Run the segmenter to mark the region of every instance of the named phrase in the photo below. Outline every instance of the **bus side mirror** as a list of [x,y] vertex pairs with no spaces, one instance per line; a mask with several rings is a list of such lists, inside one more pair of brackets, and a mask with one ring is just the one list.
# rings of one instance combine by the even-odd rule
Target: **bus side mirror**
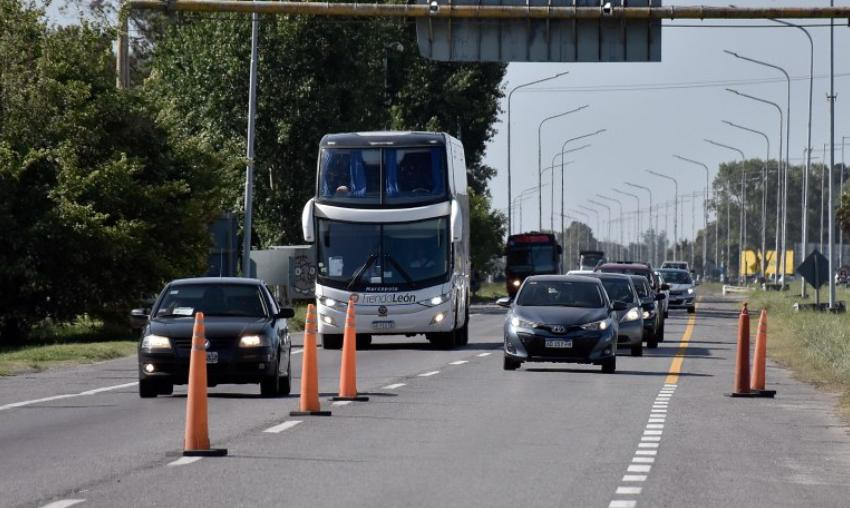
[[451,237],[453,242],[458,242],[462,240],[463,236],[463,222],[462,211],[457,200],[452,200],[451,205]]
[[303,209],[301,218],[302,224],[302,231],[305,242],[310,243],[314,243],[314,233],[315,229],[314,220],[314,204],[315,198],[311,198],[306,204]]

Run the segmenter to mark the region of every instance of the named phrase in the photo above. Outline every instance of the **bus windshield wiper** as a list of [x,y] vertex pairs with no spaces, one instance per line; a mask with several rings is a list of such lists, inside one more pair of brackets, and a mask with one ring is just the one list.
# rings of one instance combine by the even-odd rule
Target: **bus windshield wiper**
[[412,285],[414,284],[414,280],[412,278],[391,255],[387,254],[385,257],[398,271],[407,282]]
[[378,257],[378,253],[372,253],[367,259],[362,266],[359,267],[354,273],[351,279],[346,286],[347,290],[351,290],[354,286],[359,280],[365,272],[375,261]]

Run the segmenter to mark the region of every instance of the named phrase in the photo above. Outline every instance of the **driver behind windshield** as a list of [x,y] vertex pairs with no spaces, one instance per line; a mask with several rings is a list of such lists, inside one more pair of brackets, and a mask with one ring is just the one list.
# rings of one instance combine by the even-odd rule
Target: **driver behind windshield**
[[431,175],[427,167],[423,167],[414,159],[409,155],[402,159],[399,165],[399,177],[398,186],[401,193],[413,194],[430,193],[432,188]]

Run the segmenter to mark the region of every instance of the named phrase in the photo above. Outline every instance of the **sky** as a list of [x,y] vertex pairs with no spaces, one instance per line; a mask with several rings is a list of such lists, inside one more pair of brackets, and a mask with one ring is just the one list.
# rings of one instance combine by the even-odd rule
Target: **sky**
[[[790,150],[791,163],[799,163],[807,141],[809,44],[801,30],[794,28],[695,28],[670,26],[700,23],[689,21],[663,22],[661,63],[511,63],[504,80],[505,96],[515,86],[566,71],[570,74],[516,92],[511,100],[512,176],[514,197],[537,182],[538,124],[546,117],[588,104],[587,109],[544,123],[541,139],[543,167],[548,166],[566,139],[603,129],[607,132],[567,145],[568,149],[588,143],[592,146],[565,157],[576,162],[565,167],[565,210],[584,205],[598,193],[621,199],[626,212],[636,209],[635,199],[612,192],[614,188],[641,195],[643,209],[649,204],[646,192],[622,185],[627,180],[652,188],[654,201],[673,200],[673,183],[645,173],[648,168],[678,178],[680,194],[703,193],[705,185],[705,169],[672,158],[674,153],[708,164],[712,179],[720,162],[735,160],[737,153],[705,143],[704,137],[741,149],[747,157],[765,157],[765,138],[724,125],[722,119],[765,132],[770,138],[771,158],[778,156],[779,118],[775,108],[725,92],[728,82],[779,79],[776,83],[734,84],[733,88],[786,106],[787,86],[782,73],[724,54],[724,49],[784,67],[792,79]],[[829,74],[829,28],[809,28],[815,47],[812,123],[813,158],[822,156],[823,144],[829,142],[829,79],[816,77]],[[494,207],[507,211],[507,102],[503,98],[496,134],[487,145],[484,162],[499,171],[490,184]],[[840,137],[850,135],[850,75],[836,77],[836,163],[841,162]],[[835,75],[850,73],[850,31],[845,20],[839,20],[835,29]],[[735,6],[828,6],[829,2],[805,0],[741,0]],[[536,192],[523,201],[522,230],[537,229],[539,213]],[[680,238],[692,238],[691,203],[686,204],[684,222],[679,225]],[[664,5],[728,5],[727,1],[665,1]],[[548,229],[550,218],[550,190],[544,188],[543,225]],[[711,20],[704,25],[743,24],[768,25],[769,20],[752,22]],[[656,85],[653,90],[607,90],[603,88],[629,88],[637,85]],[[681,83],[698,83],[712,86],[664,89]],[[701,201],[696,202],[697,228],[702,226]],[[789,20],[805,24],[823,24],[827,20]],[[560,213],[560,193],[555,192],[556,214]],[[513,231],[519,233],[519,216],[514,217]],[[625,231],[626,238],[634,234],[634,224]],[[847,0],[838,0],[835,5],[848,5]],[[845,152],[850,159],[850,138]],[[672,237],[672,204],[669,222]],[[616,224],[612,235],[619,240]],[[591,217],[590,226],[596,229],[595,219]],[[598,206],[604,219],[608,212]],[[618,215],[618,205],[613,203],[613,211]]]

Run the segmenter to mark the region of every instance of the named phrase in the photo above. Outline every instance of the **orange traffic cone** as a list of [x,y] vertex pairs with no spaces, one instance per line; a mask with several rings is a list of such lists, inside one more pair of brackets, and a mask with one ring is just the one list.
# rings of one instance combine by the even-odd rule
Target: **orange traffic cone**
[[195,319],[190,356],[189,379],[186,412],[186,421],[183,456],[223,456],[227,454],[227,449],[211,449],[208,433],[207,378],[206,361],[206,344],[204,325],[204,316],[202,312],[197,312]]
[[314,305],[310,304],[307,308],[305,327],[301,376],[300,410],[290,412],[290,416],[330,416],[331,412],[321,410],[318,394],[318,374],[316,337],[317,331],[316,310]]
[[753,361],[753,367],[750,385],[751,390],[763,397],[773,398],[776,393],[774,390],[765,390],[766,351],[767,331],[767,313],[765,308],[761,312],[758,326],[756,342]]
[[355,311],[355,302],[354,298],[349,298],[344,331],[340,375],[339,395],[331,400],[340,401],[368,401],[370,398],[363,396],[358,396],[356,385],[356,334]]

